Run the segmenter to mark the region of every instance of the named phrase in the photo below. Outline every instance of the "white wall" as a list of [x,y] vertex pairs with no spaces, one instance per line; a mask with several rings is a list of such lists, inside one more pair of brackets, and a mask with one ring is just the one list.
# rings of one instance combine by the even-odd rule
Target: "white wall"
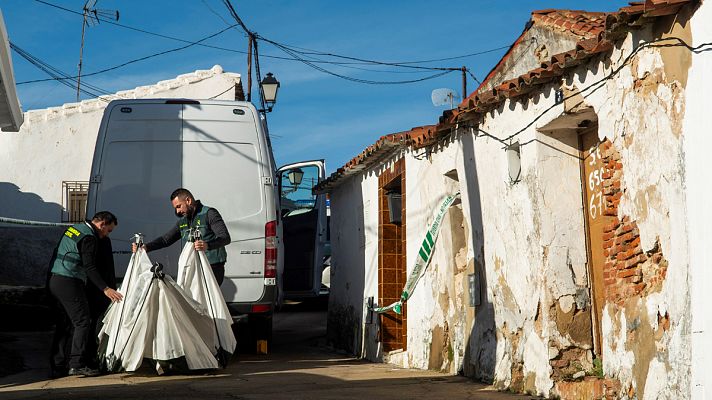
[[[581,349],[582,369],[592,369],[592,344],[559,327],[559,316],[575,308],[590,309],[580,173],[573,142],[539,132],[564,113],[563,105],[555,104],[555,92],[561,87],[557,81],[519,101],[508,101],[484,116],[479,128],[501,139],[520,131],[522,178],[516,185],[509,182],[507,158],[502,143],[479,133],[477,138],[463,128],[455,138],[427,155],[420,149],[406,153],[407,265],[409,270],[435,205],[454,188],[443,175],[455,168],[463,189],[464,228],[467,248],[461,261],[453,251],[454,234],[446,230],[436,246],[433,261],[410,301],[408,311],[408,352],[383,358],[397,365],[471,372],[484,379],[491,377],[498,386],[550,396],[558,394],[552,362],[573,347]],[[628,218],[637,224],[642,251],[651,251],[657,242],[668,267],[663,284],[619,304],[604,304],[602,358],[605,377],[621,382],[622,393],[632,390],[637,398],[688,398],[693,391],[698,399],[711,391],[706,362],[712,347],[709,329],[712,298],[704,291],[711,275],[707,268],[710,252],[710,213],[704,207],[710,175],[703,163],[710,139],[705,131],[710,64],[708,52],[694,56],[690,72],[684,48],[644,49],[629,63],[616,70],[638,43],[660,36],[685,36],[691,32],[679,24],[666,25],[671,19],[631,34],[609,55],[601,56],[574,70],[561,85],[578,89],[600,86],[596,91],[584,92],[585,101],[597,114],[599,139],[609,139],[622,158],[622,194],[617,219]],[[482,327],[487,306],[469,310],[459,275],[470,273],[479,265],[483,265],[484,305],[489,304],[495,332]],[[375,190],[360,189],[357,179],[336,189],[331,206],[354,212],[357,192],[363,203],[379,201]],[[446,322],[453,355],[452,363],[433,366],[432,342]],[[697,44],[711,37],[709,6],[703,5],[694,18],[692,34]],[[364,266],[368,282],[378,272],[375,254],[372,249]],[[352,246],[345,258],[359,257],[358,249]],[[490,360],[493,370],[476,371]],[[689,290],[692,282],[692,312]],[[377,297],[377,291],[363,293]]]
[[[107,101],[94,99],[41,110],[32,110],[25,113],[25,121],[19,133],[5,133],[0,136],[0,196],[3,200],[0,204],[0,216],[48,221],[59,221],[61,217],[62,191],[62,181],[88,181],[99,124]],[[183,98],[206,99],[220,94],[240,81],[240,74],[225,73],[219,65],[209,70],[201,70],[155,84],[117,93],[105,98]],[[234,90],[229,90],[216,99],[234,100]]]
[[329,300],[328,333],[329,339],[334,345],[351,351],[355,354],[366,358],[375,359],[379,356],[378,349],[365,348],[362,334],[366,328],[367,335],[377,335],[376,323],[371,326],[364,326],[365,310],[365,302],[368,297],[373,297],[376,303],[378,299],[378,179],[374,173],[353,176],[331,194],[331,244],[332,248],[330,296]]
[[[692,66],[689,73],[684,124],[685,183],[690,259],[691,313],[692,319],[691,329],[692,343],[692,399],[712,399],[712,383],[710,369],[712,358],[712,294],[709,289],[712,276],[710,265],[712,258],[712,213],[707,203],[712,193],[710,189],[712,174],[707,163],[712,143],[709,126],[709,96],[712,91],[712,83],[708,77],[712,68],[712,55],[708,52],[693,55]],[[692,20],[692,37],[694,46],[712,42],[712,28],[709,23],[712,18],[712,4],[703,2]]]

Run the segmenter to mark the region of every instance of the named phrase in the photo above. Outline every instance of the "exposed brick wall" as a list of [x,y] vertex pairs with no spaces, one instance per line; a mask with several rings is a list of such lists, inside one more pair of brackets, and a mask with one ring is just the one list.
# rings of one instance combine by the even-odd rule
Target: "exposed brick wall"
[[[379,276],[378,284],[379,292],[379,305],[388,305],[399,299],[406,281],[406,229],[405,162],[401,158],[392,167],[381,172],[379,176],[379,240],[378,244]],[[384,351],[407,349],[407,306],[403,305],[403,314],[399,315],[392,312],[380,314],[381,322],[380,340],[383,344]],[[400,181],[401,196],[401,224],[391,224],[389,214],[387,192]]]
[[556,391],[561,399],[568,400],[578,400],[601,399],[611,400],[618,399],[621,393],[621,383],[614,379],[604,379],[592,376],[588,376],[579,381],[560,381],[555,383]]
[[605,197],[605,215],[616,217],[615,221],[604,228],[604,253],[606,260],[604,267],[604,285],[606,301],[621,305],[630,297],[646,294],[660,289],[666,276],[667,268],[667,262],[664,258],[658,242],[649,252],[644,252],[642,247],[637,223],[626,216],[618,219],[618,207],[622,196],[621,181],[623,174],[623,166],[620,160],[620,155],[607,138],[600,147],[607,170],[603,175],[603,193]]

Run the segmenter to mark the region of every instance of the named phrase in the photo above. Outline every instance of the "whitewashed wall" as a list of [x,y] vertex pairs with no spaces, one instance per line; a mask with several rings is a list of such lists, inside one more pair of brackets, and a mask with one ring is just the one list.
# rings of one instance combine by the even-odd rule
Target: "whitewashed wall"
[[350,351],[355,354],[374,360],[380,356],[379,349],[366,348],[363,333],[374,336],[378,333],[375,324],[365,326],[365,302],[368,297],[373,297],[378,302],[378,177],[373,172],[352,177],[331,194],[331,244],[332,248],[331,275],[328,322],[328,338],[333,345]]
[[[684,129],[685,181],[690,260],[691,305],[690,312],[692,319],[691,329],[692,343],[692,399],[712,399],[712,380],[710,370],[712,359],[712,294],[709,288],[712,281],[712,243],[712,211],[707,203],[711,194],[712,172],[708,163],[712,140],[709,127],[710,107],[710,93],[712,93],[712,82],[709,75],[712,70],[712,53],[706,52],[692,55],[692,66],[689,72],[684,123]],[[712,19],[712,6],[704,2],[692,19],[692,45],[698,46],[704,43],[712,43],[712,27],[709,23]]]
[[[443,175],[456,169],[463,194],[461,233],[465,239],[465,250],[454,249],[457,235],[445,228],[436,247],[432,264],[408,304],[408,352],[383,356],[383,360],[403,366],[457,371],[495,382],[500,387],[552,396],[561,395],[565,388],[554,381],[552,362],[573,346],[582,349],[582,370],[592,370],[592,342],[560,327],[558,317],[573,309],[591,308],[580,177],[575,143],[543,132],[551,122],[564,116],[564,106],[555,104],[555,93],[561,86],[580,90],[603,83],[598,90],[584,92],[585,103],[597,113],[599,140],[608,139],[619,154],[623,172],[618,219],[628,218],[637,224],[642,252],[659,251],[666,261],[667,272],[661,286],[625,300],[622,304],[605,303],[603,312],[602,353],[604,378],[618,382],[620,398],[639,398],[709,398],[712,382],[708,369],[712,344],[710,331],[712,298],[709,294],[710,226],[712,216],[705,206],[711,180],[704,162],[711,141],[705,129],[708,112],[710,52],[692,56],[684,47],[643,49],[631,62],[616,70],[637,45],[659,37],[678,37],[696,44],[712,40],[710,6],[703,3],[688,26],[686,13],[662,20],[655,26],[630,33],[608,57],[601,56],[574,70],[563,82],[550,85],[519,101],[508,101],[485,116],[479,128],[501,139],[520,131],[522,175],[520,183],[509,183],[507,158],[501,142],[462,127],[455,138],[427,155],[421,150],[406,152],[407,256],[408,273],[434,206],[457,186]],[[354,179],[336,189],[331,206],[354,212],[358,192],[363,203],[378,204],[375,176],[363,181]],[[463,277],[482,266],[483,305],[469,309]],[[366,277],[377,275],[376,253],[372,248],[364,265]],[[444,330],[450,353],[445,359],[439,352]],[[345,259],[359,258],[359,250],[351,245]],[[488,309],[495,329],[487,329]],[[356,294],[350,294],[354,307],[361,301]],[[335,275],[333,285],[346,285]],[[336,256],[344,244],[336,245],[333,250]],[[450,214],[444,225],[454,225]],[[366,348],[376,338],[365,338]],[[370,190],[359,186],[367,180]],[[377,297],[377,290],[363,294]],[[337,292],[332,302],[342,301]],[[492,370],[482,366],[492,362]]]
[[[0,196],[3,200],[0,204],[0,216],[48,221],[59,221],[61,217],[62,192],[62,181],[88,181],[98,128],[107,102],[94,99],[41,110],[32,110],[25,113],[25,121],[19,133],[4,133],[0,135]],[[240,74],[222,72],[222,68],[216,65],[211,70],[200,70],[152,85],[140,87],[105,97],[109,99],[128,98],[182,98],[205,99],[224,93],[215,99],[234,100],[234,90],[227,90],[240,82]]]
[[[690,299],[688,293],[689,266],[683,146],[679,121],[684,112],[685,86],[669,73],[669,59],[658,50],[643,50],[633,63],[625,67],[600,89],[587,96],[586,101],[597,112],[600,139],[608,138],[621,154],[623,167],[623,193],[618,218],[627,216],[638,224],[643,251],[649,251],[659,239],[663,254],[669,263],[667,275],[661,291],[631,301],[623,308],[606,303],[603,322],[603,361],[605,374],[620,381],[625,391],[632,387],[638,398],[685,398],[690,390]],[[551,163],[552,152],[542,143],[533,142],[522,148],[522,181],[514,185],[507,185],[507,164],[501,143],[482,136],[475,145],[482,188],[485,234],[485,258],[490,274],[487,279],[493,288],[498,332],[496,381],[506,388],[513,384],[514,364],[521,363],[525,389],[548,395],[552,393],[549,359],[556,355],[551,342],[565,342],[549,312],[551,304],[563,308],[562,302],[585,283],[585,252],[581,224],[580,193],[571,186],[563,191],[560,185],[566,180],[576,182],[573,176],[562,180],[560,174],[576,170]],[[526,104],[508,101],[497,110],[487,115],[481,128],[498,137],[507,137],[541,114],[542,118],[518,136],[521,143],[547,139],[536,131],[561,115],[564,107],[554,105],[554,86],[550,86]],[[593,68],[580,67],[564,84],[581,89],[600,81],[616,66],[594,61]],[[631,34],[619,49],[614,50],[610,60],[621,60],[632,51],[634,39],[652,39],[652,30]],[[670,328],[662,334],[658,325],[658,315],[670,315]],[[637,329],[637,340],[626,337]],[[543,316],[543,326],[537,327],[540,312]],[[567,217],[560,209],[567,209],[573,213]],[[526,385],[533,378],[533,388]],[[650,343],[645,349],[641,343]],[[653,332],[661,336],[654,339]]]

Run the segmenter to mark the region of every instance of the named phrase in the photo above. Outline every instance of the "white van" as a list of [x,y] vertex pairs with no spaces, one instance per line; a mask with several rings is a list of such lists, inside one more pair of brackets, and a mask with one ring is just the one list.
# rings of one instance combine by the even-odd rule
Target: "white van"
[[[119,223],[112,236],[117,276],[123,278],[130,254],[130,241],[134,233],[142,233],[147,241],[162,235],[178,222],[168,199],[173,190],[180,187],[188,188],[199,201],[220,211],[233,241],[228,245],[224,281],[221,287],[224,297],[234,314],[246,314],[271,336],[271,314],[284,296],[315,296],[319,293],[324,242],[326,238],[326,207],[324,195],[313,195],[311,189],[325,175],[324,162],[320,160],[294,164],[276,170],[270,141],[258,112],[251,103],[213,100],[160,99],[114,100],[105,109],[96,143],[88,195],[87,216],[105,209],[118,215]],[[170,247],[150,253],[152,260],[161,262],[170,274],[175,276],[180,248],[179,242]],[[280,189],[285,190],[284,201],[280,201]]]

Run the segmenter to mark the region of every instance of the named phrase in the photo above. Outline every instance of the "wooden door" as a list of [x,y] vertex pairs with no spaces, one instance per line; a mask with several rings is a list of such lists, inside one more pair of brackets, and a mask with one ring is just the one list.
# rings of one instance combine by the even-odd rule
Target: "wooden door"
[[581,174],[583,190],[583,196],[588,254],[588,269],[591,286],[594,349],[599,358],[601,354],[601,327],[602,311],[605,299],[604,284],[604,267],[606,260],[603,244],[603,236],[605,226],[612,223],[616,217],[605,215],[606,203],[604,193],[604,175],[606,171],[598,136],[598,130],[596,126],[581,133],[579,137],[581,156]]

